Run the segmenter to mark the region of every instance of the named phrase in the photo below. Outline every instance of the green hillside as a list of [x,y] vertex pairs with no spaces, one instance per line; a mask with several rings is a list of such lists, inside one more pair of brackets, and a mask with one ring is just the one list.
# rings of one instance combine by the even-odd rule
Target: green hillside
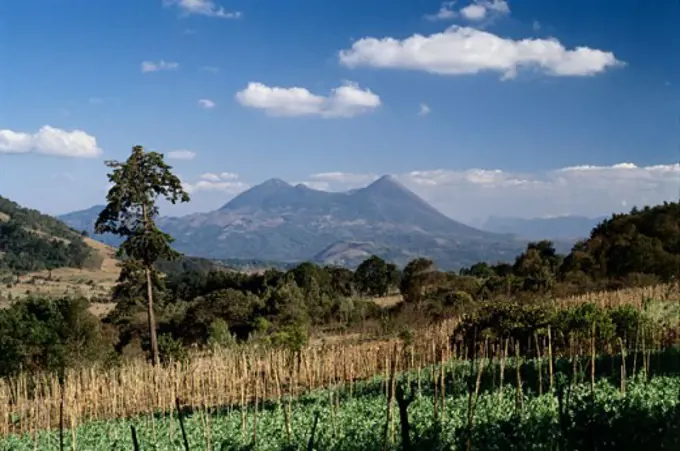
[[596,277],[620,278],[635,274],[652,274],[665,281],[674,280],[680,273],[680,202],[666,202],[660,205],[632,209],[630,213],[614,215],[600,223],[593,229],[589,238],[576,244],[573,250],[564,263],[564,271],[580,270]]
[[84,241],[82,236],[57,219],[43,214],[35,210],[25,208],[6,198],[0,196],[0,274],[15,274],[66,267],[82,268],[87,267],[95,267],[102,262]]

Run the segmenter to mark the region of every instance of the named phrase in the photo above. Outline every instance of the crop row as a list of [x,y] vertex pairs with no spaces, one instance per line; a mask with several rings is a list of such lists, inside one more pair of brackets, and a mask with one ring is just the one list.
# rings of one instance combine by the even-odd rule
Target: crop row
[[[391,392],[385,393],[385,381],[380,378],[358,384],[353,393],[343,390],[318,390],[291,400],[218,410],[206,408],[182,413],[189,449],[242,450],[320,449],[329,450],[437,449],[464,450],[569,450],[592,449],[606,450],[649,449],[676,449],[680,443],[680,376],[658,376],[647,380],[644,373],[628,380],[625,392],[604,377],[593,386],[587,382],[568,384],[562,371],[557,373],[554,389],[539,395],[529,388],[518,397],[516,387],[509,383],[504,389],[488,387],[469,390],[475,379],[472,372],[461,369],[459,376],[452,375],[446,387],[447,394],[439,399],[436,385],[419,385],[414,373],[402,375],[393,381],[398,388],[396,407],[390,408]],[[119,420],[90,422],[64,432],[64,447],[74,449],[133,450],[131,426],[134,426],[141,449],[185,449],[177,413],[170,415],[148,415]],[[58,449],[60,431],[52,430],[7,437],[0,444],[0,450]],[[442,369],[436,368],[421,375],[427,380]],[[404,415],[400,408],[410,401]]]

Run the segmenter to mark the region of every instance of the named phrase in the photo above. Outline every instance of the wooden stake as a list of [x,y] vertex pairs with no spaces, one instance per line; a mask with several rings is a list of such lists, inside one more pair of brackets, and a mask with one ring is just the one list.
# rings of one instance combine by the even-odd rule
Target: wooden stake
[[132,424],[130,425],[131,429],[131,433],[133,442],[133,446],[135,451],[139,451],[140,449],[137,437],[135,426]]
[[595,365],[596,343],[595,341],[596,327],[595,323],[593,323],[591,333],[591,393],[594,397],[595,387]]
[[552,346],[551,331],[551,327],[549,324],[548,329],[548,346],[549,368],[549,379],[550,389],[552,392],[553,388],[553,363]]
[[543,393],[542,368],[542,356],[537,333],[535,331],[534,335],[534,339],[536,348],[536,353],[538,374],[539,392],[540,397]]
[[181,430],[182,434],[185,451],[189,451],[189,446],[187,437],[185,429],[183,415],[181,407],[179,398],[175,398],[175,403]]
[[619,342],[621,350],[622,359],[621,368],[621,393],[625,395],[626,389],[626,351],[623,340],[619,336]]

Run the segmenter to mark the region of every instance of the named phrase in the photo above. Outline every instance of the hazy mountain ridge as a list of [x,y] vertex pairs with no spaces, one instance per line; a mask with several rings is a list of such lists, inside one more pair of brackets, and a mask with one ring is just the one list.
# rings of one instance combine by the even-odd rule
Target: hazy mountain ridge
[[66,214],[57,216],[58,219],[66,224],[74,230],[85,231],[92,238],[107,245],[117,247],[123,241],[120,237],[110,234],[98,234],[94,233],[94,224],[99,214],[105,207],[105,205],[96,205],[87,209],[68,213]]
[[[391,177],[385,176],[363,188],[341,193],[318,191],[302,185],[293,186],[279,179],[271,179],[242,193],[215,211],[184,216],[158,218],[158,226],[175,237],[174,246],[184,254],[215,259],[252,259],[291,262],[308,260],[353,266],[374,253],[402,265],[418,256],[433,258],[442,268],[455,268],[482,260],[509,261],[522,251],[526,243],[515,237],[487,232],[463,224],[445,216]],[[94,208],[59,217],[70,225],[92,231],[83,227],[89,221],[93,225],[98,213]]]
[[592,229],[607,218],[605,216],[593,218],[575,215],[540,218],[528,218],[493,216],[488,217],[485,221],[481,222],[480,229],[495,233],[510,233],[524,238],[533,240],[544,239],[577,240],[589,237]]

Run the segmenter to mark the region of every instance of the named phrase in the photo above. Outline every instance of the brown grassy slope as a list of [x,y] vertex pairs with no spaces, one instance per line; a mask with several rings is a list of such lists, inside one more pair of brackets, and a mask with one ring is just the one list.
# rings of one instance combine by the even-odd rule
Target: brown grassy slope
[[58,268],[51,271],[39,271],[20,276],[17,281],[9,286],[0,286],[0,307],[8,305],[8,299],[16,300],[32,295],[45,296],[54,298],[69,295],[81,295],[94,301],[91,310],[98,316],[103,316],[111,309],[111,304],[108,300],[112,288],[115,284],[120,272],[115,257],[115,249],[97,241],[84,237],[85,242],[102,257],[102,263],[99,269]]

